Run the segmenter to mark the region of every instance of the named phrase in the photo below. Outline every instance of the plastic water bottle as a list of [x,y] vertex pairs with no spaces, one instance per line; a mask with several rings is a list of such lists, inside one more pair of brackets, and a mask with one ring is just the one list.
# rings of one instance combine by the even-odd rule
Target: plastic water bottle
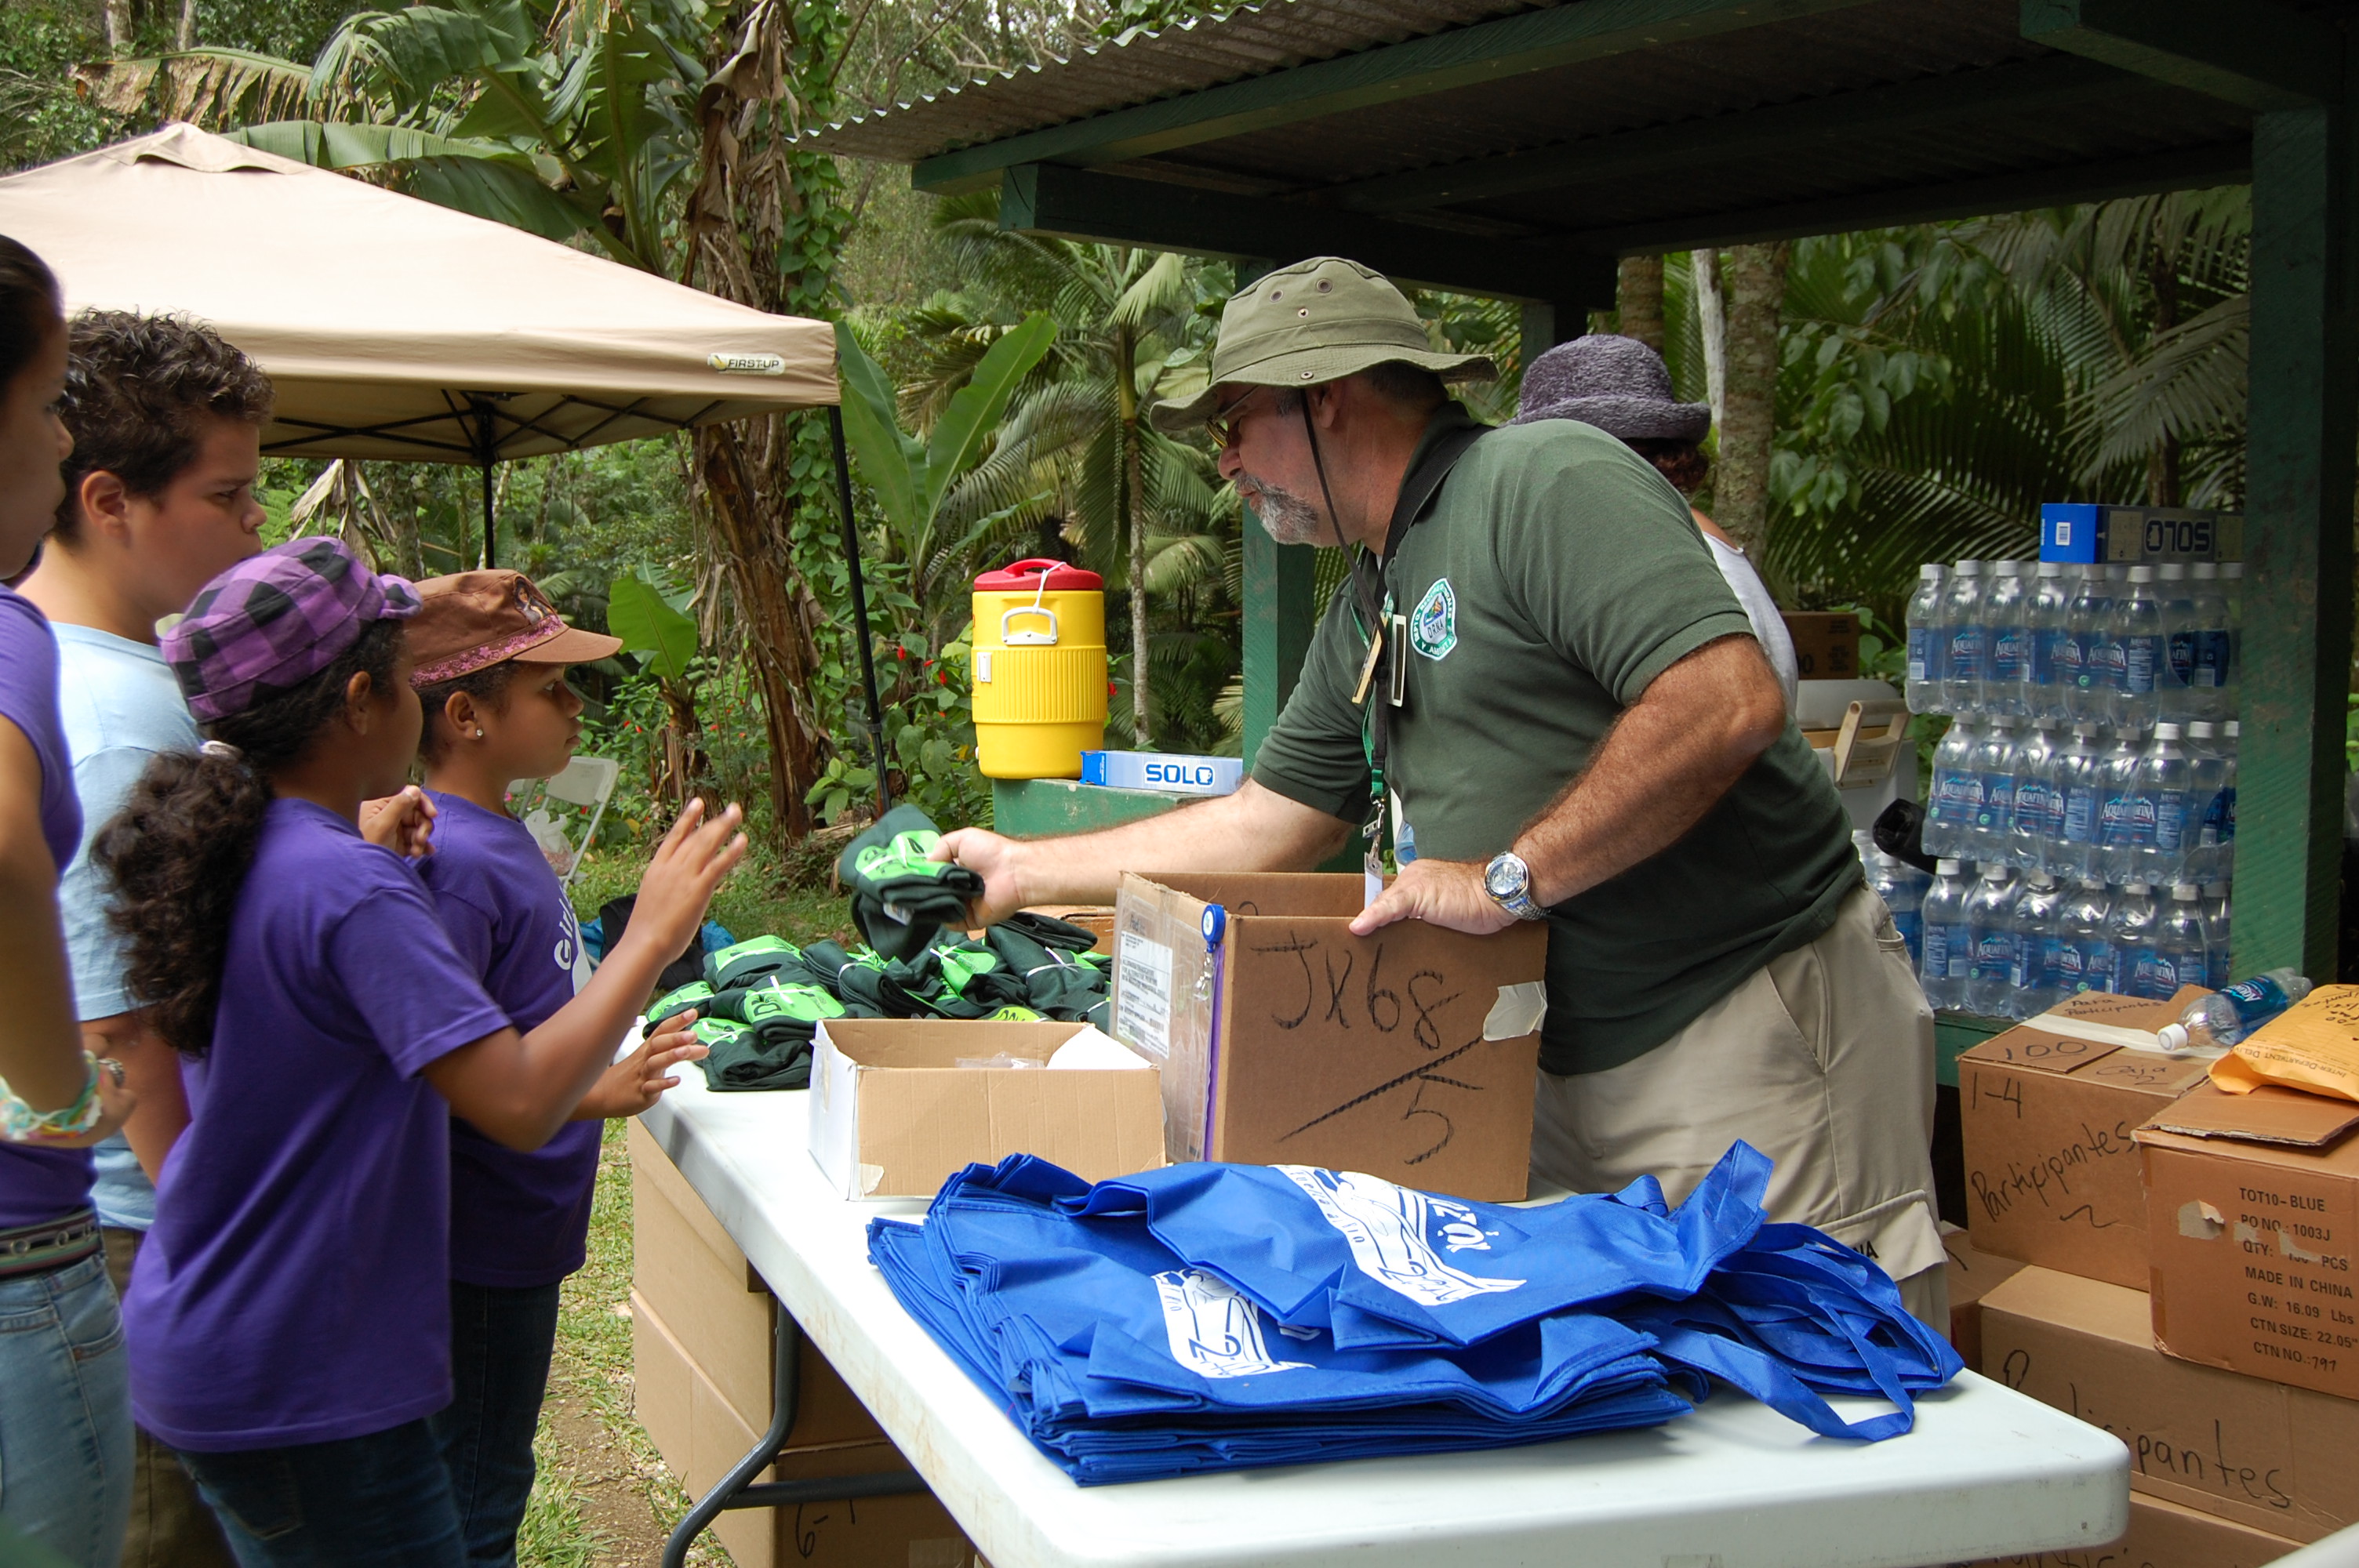
[[2213,874],[2221,881],[2232,881],[2237,814],[2238,747],[2240,739],[2240,720],[2231,719],[2223,726],[2222,749],[2223,767],[2219,796],[2221,805],[2216,862]]
[[1906,607],[1907,651],[1906,700],[1912,712],[1924,713],[1941,710],[1947,636],[1942,622],[1942,589],[1947,568],[1936,562],[1921,566],[1919,586]]
[[2103,759],[2094,744],[2100,727],[2091,722],[2074,723],[2070,739],[2058,752],[2049,790],[2050,832],[2041,868],[2061,880],[2101,881],[2098,870],[2104,787]]
[[1945,710],[1959,717],[1979,714],[1987,664],[1987,627],[1984,618],[1984,582],[1982,561],[1962,559],[1955,564],[1942,591],[1941,622],[1947,637],[1942,679],[1942,705]]
[[1920,840],[1924,852],[1937,858],[1962,856],[1966,851],[1980,806],[1980,780],[1973,763],[1982,730],[1970,718],[1955,719],[1935,751],[1927,816]]
[[2188,819],[2185,831],[2187,876],[2202,883],[2214,881],[2218,859],[2219,825],[2214,813],[2226,772],[2217,725],[2201,719],[2187,725],[2185,745],[2190,769]]
[[2190,757],[2181,745],[2179,725],[2163,721],[2155,725],[2154,737],[2140,761],[2133,808],[2140,826],[2143,869],[2140,878],[2160,886],[2171,886],[2188,880],[2190,854],[2195,837],[2189,829],[2201,825],[2194,814],[2192,773]]
[[2061,912],[2069,897],[2068,889],[2043,871],[2032,871],[2024,877],[2012,914],[2017,946],[2017,960],[2012,980],[2014,997],[2001,1015],[2020,1019],[2032,1017],[2049,1009],[2060,997],[2060,953],[2063,944]]
[[2092,879],[2077,881],[2058,916],[2057,979],[2059,996],[2067,997],[2088,991],[2110,991],[2114,989],[2112,951],[2105,933],[2113,903],[2107,888]]
[[2012,827],[2020,719],[2004,714],[1988,721],[1973,747],[1971,761],[1975,775],[1978,798],[1967,852],[1977,859],[2003,865],[2012,846]]
[[1879,852],[1878,857],[1886,862],[1886,883],[1878,891],[1885,901],[1895,925],[1907,945],[1912,969],[1920,962],[1922,945],[1922,908],[1925,888],[1930,879],[1916,868]]
[[2141,735],[2135,728],[2118,727],[2110,731],[2110,739],[2100,758],[2099,874],[2109,882],[2123,884],[2144,880],[2145,849],[2152,845],[2151,816],[2141,818],[2137,793],[2138,771],[2143,751]]
[[[2135,989],[2141,976],[2152,977],[2156,941],[2159,925],[2159,912],[2149,883],[2136,881],[2122,886],[2105,923],[2104,935],[2112,954],[2114,990],[2125,994],[2140,995]],[[2150,1000],[2169,1000],[2169,992]]]
[[2114,597],[2101,564],[2085,564],[2068,603],[2066,636],[2058,645],[2058,676],[2067,718],[2076,721],[2104,722],[2111,716],[2104,676]]
[[2027,614],[2031,641],[2031,655],[2026,676],[2026,708],[2033,717],[2065,720],[2071,718],[2060,669],[2070,635],[2069,611],[2072,595],[2061,564],[2044,560],[2038,565]]
[[2029,595],[2023,561],[2004,560],[1993,564],[1984,596],[1984,617],[1986,632],[1986,665],[1982,708],[1987,715],[2028,715],[2027,681],[2031,661],[2031,632],[2028,624]]
[[2206,935],[2202,921],[2200,887],[2183,881],[2171,887],[2168,902],[2162,905],[2153,946],[2147,961],[2151,969],[2143,970],[2135,988],[2136,994],[2166,1000],[2182,987],[2203,985],[2207,957]]
[[1971,888],[1956,858],[1938,859],[1935,876],[1922,901],[1922,946],[1919,974],[1929,1002],[1938,1010],[1961,1008],[1971,967],[1971,942],[1964,907]]
[[2208,561],[2195,563],[2190,571],[2188,634],[2191,655],[2189,677],[2190,705],[2199,718],[2219,720],[2234,714],[2232,646],[2229,602],[2221,587],[2219,565]]
[[2050,813],[2049,795],[2058,749],[2052,720],[2041,717],[2023,734],[2015,753],[2013,780],[2014,795],[2010,827],[2001,858],[2025,871],[2038,869],[2044,862],[2044,846],[2049,831]]
[[1979,877],[1967,896],[1964,907],[1971,957],[1963,1001],[1967,1011],[1987,1016],[2005,1016],[2012,1004],[2013,979],[2017,962],[2017,933],[2012,913],[2020,892],[2011,870],[2001,861],[1993,860],[1981,863]]
[[2207,942],[2206,985],[2216,991],[2227,986],[2232,962],[2232,918],[2230,884],[2223,882],[2214,882],[2204,885],[2204,922]]
[[2141,565],[2129,568],[2127,587],[2114,603],[2106,678],[2113,696],[2113,719],[2116,724],[2141,729],[2151,727],[2158,719],[2161,697],[2158,683],[2168,667],[2168,652],[2160,607],[2155,593],[2156,568]]
[[2177,1023],[2158,1032],[2165,1050],[2226,1048],[2236,1044],[2307,996],[2314,989],[2311,981],[2289,967],[2274,969],[2227,987],[2191,1004]]
[[2183,724],[2206,716],[2194,687],[2197,614],[2187,564],[2167,561],[2157,568],[2157,594],[2164,631],[2165,665],[2157,669],[2159,719]]

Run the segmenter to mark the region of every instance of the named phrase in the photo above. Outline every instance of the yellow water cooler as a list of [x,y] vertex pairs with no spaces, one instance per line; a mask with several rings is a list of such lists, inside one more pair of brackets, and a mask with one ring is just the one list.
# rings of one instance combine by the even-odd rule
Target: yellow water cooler
[[1054,560],[1032,557],[976,577],[973,597],[973,697],[980,773],[992,778],[1076,778],[1082,773],[1082,752],[1102,748],[1107,710],[1108,674],[1102,579],[1096,574]]

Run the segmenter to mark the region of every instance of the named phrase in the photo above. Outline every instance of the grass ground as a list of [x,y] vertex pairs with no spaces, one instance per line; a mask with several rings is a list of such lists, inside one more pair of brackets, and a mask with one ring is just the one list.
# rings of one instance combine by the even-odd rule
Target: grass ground
[[[607,1124],[584,1265],[563,1287],[557,1348],[536,1447],[540,1470],[517,1545],[520,1568],[658,1568],[664,1541],[690,1500],[659,1458],[634,1414],[629,1295],[632,1264],[632,1192],[622,1122]],[[802,943],[849,933],[848,906],[841,894],[787,887],[776,867],[752,857],[716,897],[712,915],[742,939],[772,933]],[[605,902],[636,887],[640,856],[605,850],[586,861],[573,886],[576,907],[586,920]],[[726,1552],[708,1534],[689,1558],[699,1568],[729,1564]]]

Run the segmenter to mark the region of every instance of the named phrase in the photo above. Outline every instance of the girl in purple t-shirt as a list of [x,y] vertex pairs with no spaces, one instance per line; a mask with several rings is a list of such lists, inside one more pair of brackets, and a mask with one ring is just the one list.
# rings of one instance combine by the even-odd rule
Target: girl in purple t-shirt
[[[580,738],[582,702],[566,682],[568,665],[612,656],[621,641],[571,628],[537,587],[517,571],[484,569],[419,582],[423,607],[408,630],[425,717],[420,752],[435,817],[434,853],[417,865],[454,946],[517,1029],[533,1029],[573,1005],[589,969],[569,896],[532,831],[506,808],[511,781],[549,777],[566,769]],[[512,1563],[535,1472],[533,1441],[555,1340],[561,1280],[582,1266],[604,1119],[644,1111],[674,1082],[666,1070],[705,1051],[687,1043],[657,1053],[645,1046],[603,1076],[556,1138],[528,1154],[505,1147],[463,1119],[451,1121],[451,1272],[454,1402],[438,1420],[473,1563]],[[664,936],[674,955],[690,937]],[[654,946],[635,949],[661,961]]]
[[[0,1516],[71,1563],[112,1566],[119,1555],[130,1501],[134,1451],[120,1320],[90,1201],[92,1143],[125,1112],[117,1065],[90,1061],[80,1047],[55,891],[60,871],[75,855],[83,825],[59,712],[57,644],[40,610],[0,586]],[[72,445],[57,412],[67,364],[67,337],[55,278],[29,249],[0,235],[0,582],[24,572],[64,494],[59,465]]]
[[[205,588],[161,645],[209,741],[201,755],[158,755],[94,851],[121,889],[115,916],[133,943],[128,980],[164,1038],[184,1054],[191,1120],[159,1173],[157,1217],[125,1299],[134,1411],[141,1426],[176,1449],[245,1564],[462,1565],[466,1551],[451,1481],[429,1420],[451,1401],[448,1214],[451,1110],[516,1151],[544,1145],[609,1065],[655,974],[641,959],[598,976],[563,1015],[521,1033],[451,943],[415,871],[359,832],[361,803],[400,791],[421,730],[402,627],[419,602],[409,583],[371,572],[336,540],[307,537],[232,566]],[[668,931],[693,931],[713,888],[745,852],[734,806],[709,825],[691,808],[658,851],[647,879]]]

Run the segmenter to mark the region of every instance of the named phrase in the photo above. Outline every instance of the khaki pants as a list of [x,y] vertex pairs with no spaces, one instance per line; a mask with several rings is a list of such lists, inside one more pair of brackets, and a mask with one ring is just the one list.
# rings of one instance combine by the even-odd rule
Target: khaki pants
[[1673,1203],[1689,1194],[1736,1139],[1744,1139],[1775,1162],[1766,1204],[1772,1220],[1809,1223],[1876,1260],[1898,1283],[1909,1312],[1945,1336],[1949,1331],[1944,1260],[1935,1213],[1930,1156],[1935,1090],[1932,1015],[1907,962],[1905,946],[1877,894],[1863,887],[1844,898],[1833,925],[1813,943],[1773,959],[1660,1047],[1611,1070],[1571,1076],[1540,1073],[1531,1159],[1535,1174],[1576,1192],[1616,1191],[1642,1174],[1654,1174]]
[[[122,1560],[123,1568],[235,1568],[234,1559],[215,1519],[172,1451],[144,1431],[136,1432],[132,1505]],[[143,1232],[109,1227],[102,1232],[109,1272],[119,1294],[125,1292]]]

